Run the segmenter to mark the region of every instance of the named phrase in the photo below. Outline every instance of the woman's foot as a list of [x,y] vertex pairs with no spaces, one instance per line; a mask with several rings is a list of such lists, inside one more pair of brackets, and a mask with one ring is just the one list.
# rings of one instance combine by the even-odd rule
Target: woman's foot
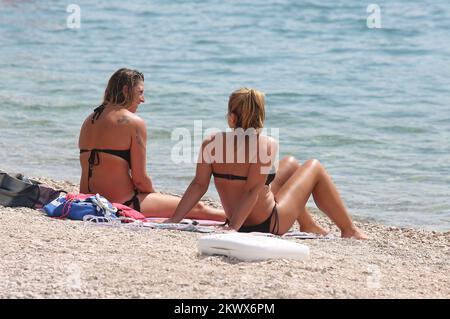
[[356,239],[363,240],[368,239],[367,235],[366,235],[360,230],[356,227],[353,227],[348,230],[342,231],[341,232],[341,237],[344,238]]

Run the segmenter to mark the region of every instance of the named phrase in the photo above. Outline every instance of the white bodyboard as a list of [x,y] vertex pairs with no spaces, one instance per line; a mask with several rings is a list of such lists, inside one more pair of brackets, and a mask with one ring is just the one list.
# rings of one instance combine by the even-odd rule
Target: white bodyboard
[[287,259],[304,260],[309,258],[309,246],[291,241],[267,236],[233,232],[233,233],[207,235],[200,238],[198,242],[198,249],[201,254],[210,255],[223,255],[239,259],[245,261],[257,261],[269,259]]

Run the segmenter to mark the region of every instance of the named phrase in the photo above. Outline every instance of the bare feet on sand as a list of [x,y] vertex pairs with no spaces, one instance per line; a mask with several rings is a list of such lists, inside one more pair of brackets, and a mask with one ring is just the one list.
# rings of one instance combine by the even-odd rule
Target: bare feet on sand
[[364,240],[369,238],[362,232],[362,231],[355,227],[352,227],[351,229],[343,231],[341,231],[341,237],[343,238],[356,239],[360,239]]
[[319,225],[315,223],[314,224],[308,225],[300,225],[300,230],[301,232],[312,233],[325,236],[326,235],[329,233],[329,230],[325,229]]
[[[341,233],[341,237],[344,238],[355,239],[364,240],[369,238],[360,230],[356,227],[354,226],[346,230],[342,230]],[[313,224],[305,225],[300,225],[300,230],[301,232],[312,233],[325,236],[329,233],[329,230],[325,229],[318,224],[316,223],[311,223]]]

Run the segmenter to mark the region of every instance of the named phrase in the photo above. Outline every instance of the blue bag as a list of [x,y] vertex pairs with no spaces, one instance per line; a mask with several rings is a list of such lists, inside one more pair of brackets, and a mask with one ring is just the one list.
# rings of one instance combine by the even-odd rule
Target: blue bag
[[98,194],[94,195],[76,194],[66,194],[68,195],[61,196],[44,206],[44,210],[48,216],[62,219],[67,218],[75,220],[82,220],[85,215],[102,216],[114,219],[118,218],[116,214],[117,210],[106,198]]

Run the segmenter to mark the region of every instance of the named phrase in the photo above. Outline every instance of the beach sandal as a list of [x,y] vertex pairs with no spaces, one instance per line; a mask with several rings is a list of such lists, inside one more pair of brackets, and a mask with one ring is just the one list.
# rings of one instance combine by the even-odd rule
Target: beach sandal
[[87,215],[83,217],[83,224],[86,226],[98,226],[115,227],[119,227],[127,229],[134,230],[144,229],[143,221],[141,221],[126,217],[114,218],[110,218],[103,216]]

